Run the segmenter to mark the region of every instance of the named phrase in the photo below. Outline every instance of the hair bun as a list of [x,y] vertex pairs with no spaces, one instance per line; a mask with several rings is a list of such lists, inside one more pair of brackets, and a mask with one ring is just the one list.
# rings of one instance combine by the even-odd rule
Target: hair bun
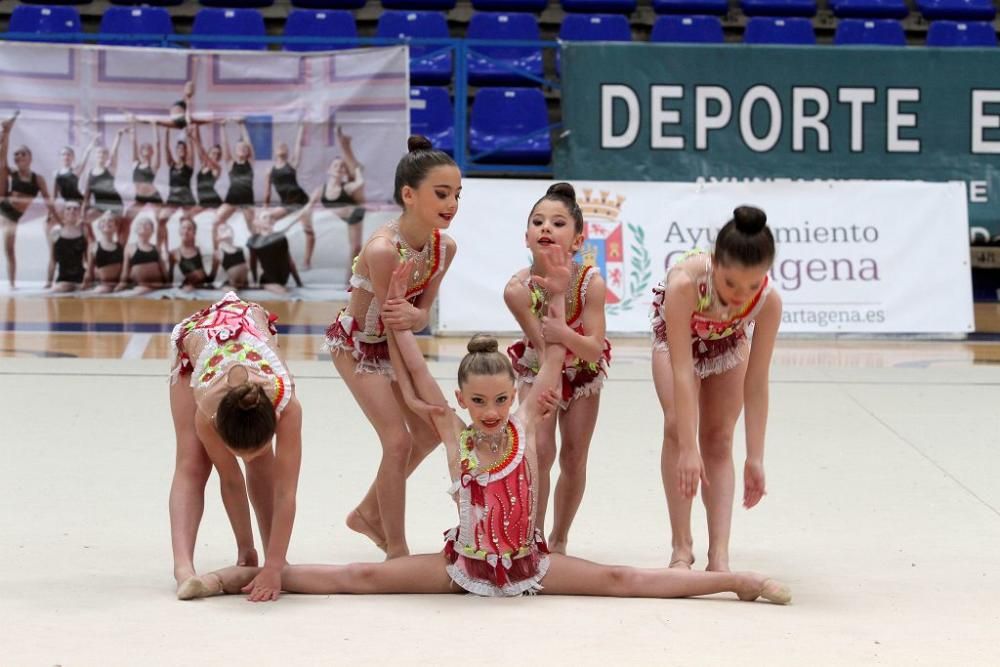
[[744,234],[750,235],[758,233],[765,227],[767,220],[765,212],[757,207],[749,206],[740,206],[735,209],[733,218],[737,229]]
[[470,354],[481,353],[494,353],[498,352],[498,341],[494,337],[483,334],[477,334],[471,339],[467,345],[467,349]]
[[263,392],[262,388],[258,385],[247,382],[236,389],[239,394],[239,407],[243,410],[253,410],[259,405]]
[[560,182],[554,184],[547,189],[546,196],[553,195],[564,197],[575,202],[576,200],[576,195],[574,187],[570,184],[566,182]]
[[429,139],[422,135],[411,135],[408,139],[407,144],[408,148],[408,152],[412,153],[413,152],[425,150],[433,150],[433,145]]

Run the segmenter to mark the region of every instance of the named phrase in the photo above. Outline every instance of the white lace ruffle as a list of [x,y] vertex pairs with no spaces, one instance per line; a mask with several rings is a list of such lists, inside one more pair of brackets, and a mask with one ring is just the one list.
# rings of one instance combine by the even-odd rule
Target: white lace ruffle
[[458,563],[446,565],[446,569],[451,579],[460,587],[470,593],[485,597],[513,597],[526,594],[533,595],[544,589],[541,583],[549,568],[550,560],[547,555],[543,555],[539,561],[537,574],[530,578],[521,581],[508,583],[502,587],[496,586],[493,582],[472,577],[464,571]]

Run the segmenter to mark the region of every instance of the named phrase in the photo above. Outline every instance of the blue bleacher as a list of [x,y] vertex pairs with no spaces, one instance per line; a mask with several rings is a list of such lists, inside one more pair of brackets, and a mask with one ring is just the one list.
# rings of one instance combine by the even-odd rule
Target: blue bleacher
[[841,19],[837,25],[834,40],[835,45],[871,45],[894,46],[906,46],[905,32],[901,23],[891,19]]
[[367,0],[290,0],[293,7],[308,9],[339,9],[346,10],[359,9],[365,6]]
[[528,12],[537,13],[543,11],[548,5],[548,0],[472,0],[472,5],[475,10],[480,11],[497,11],[520,12]]
[[565,16],[559,32],[559,39],[567,41],[631,41],[631,29],[627,18],[621,15],[607,14],[590,15],[573,14]]
[[947,21],[934,21],[930,24],[927,35],[927,46],[946,47],[995,47],[997,43],[996,33],[991,23],[984,21],[967,22]]
[[412,87],[410,91],[410,113],[411,133],[425,135],[435,148],[443,151],[454,156],[454,109],[447,89],[442,87]]
[[59,5],[80,5],[89,4],[92,0],[21,0],[21,4],[40,5],[52,6]]
[[[266,35],[263,17],[256,9],[234,9],[206,8],[198,11],[193,21],[192,35],[207,36],[229,35],[236,36],[262,37]],[[267,45],[262,43],[231,41],[200,41],[191,43],[193,48],[231,50],[267,50]]]
[[386,9],[410,11],[426,10],[443,11],[454,9],[456,5],[456,0],[382,0],[381,4]]
[[740,4],[743,11],[747,16],[805,17],[813,17],[817,12],[816,0],[741,0]]
[[[548,116],[544,96],[538,88],[483,88],[476,93],[469,118],[469,141],[470,153],[474,156],[490,150],[497,150],[480,160],[485,163],[544,164],[550,161],[551,145],[549,132],[543,130],[548,127]],[[529,138],[522,136],[537,130],[535,135]]]
[[[346,10],[326,10],[294,9],[288,14],[283,33],[285,37],[344,38],[356,38],[358,33],[353,14]],[[356,47],[356,43],[346,42],[329,42],[309,44],[286,42],[285,49],[291,51],[318,51],[344,49]]]
[[900,19],[906,17],[910,11],[905,0],[832,0],[829,4],[836,16],[842,18],[891,18]]
[[797,18],[751,17],[747,23],[744,34],[744,43],[756,44],[812,45],[816,43],[815,36],[811,20],[804,18]]
[[101,35],[115,35],[115,39],[100,38],[99,43],[103,44],[129,46],[157,46],[162,45],[162,41],[136,39],[130,35],[144,34],[154,35],[171,35],[175,32],[171,16],[168,10],[162,7],[133,7],[113,6],[107,8],[101,18],[100,29]]
[[[64,6],[48,6],[18,5],[13,8],[8,28],[9,32],[30,33],[41,35],[50,35],[81,32],[81,23],[79,13],[75,8]],[[43,36],[37,41],[46,41]]]
[[[526,47],[493,47],[477,46],[470,48],[468,60],[469,83],[476,86],[517,85],[541,85],[534,81],[509,70],[492,61],[500,61],[504,64],[526,71],[540,79],[543,75],[542,49]],[[467,39],[484,39],[540,41],[540,33],[537,21],[533,15],[524,13],[490,13],[482,12],[472,15],[466,35]]]
[[721,22],[716,16],[678,16],[668,15],[658,17],[653,26],[650,38],[650,42],[677,43],[724,43],[724,36]]
[[561,0],[560,4],[565,12],[591,13],[613,13],[630,14],[636,10],[637,4],[637,0]]
[[658,14],[712,15],[726,15],[729,10],[729,0],[653,0],[653,9]]
[[[377,37],[388,38],[407,37],[429,39],[449,39],[447,23],[444,14],[436,12],[418,12],[386,11],[379,17],[376,31]],[[424,85],[438,85],[447,83],[451,80],[452,66],[452,53],[441,46],[410,45],[410,77],[412,83]]]
[[917,0],[916,4],[918,9],[925,18],[932,21],[941,19],[965,21],[992,20],[996,14],[996,8],[991,0]]
[[164,7],[177,6],[183,4],[184,0],[110,0],[112,5],[129,6],[141,6]]
[[199,0],[200,4],[206,7],[221,8],[262,8],[269,7],[274,4],[274,0]]

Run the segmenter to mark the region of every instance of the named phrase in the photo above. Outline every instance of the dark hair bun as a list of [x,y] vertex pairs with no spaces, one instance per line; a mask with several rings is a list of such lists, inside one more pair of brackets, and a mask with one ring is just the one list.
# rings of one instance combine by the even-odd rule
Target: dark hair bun
[[233,390],[237,398],[240,409],[245,410],[254,410],[260,404],[262,397],[266,402],[267,398],[261,386],[253,383],[246,382]]
[[425,150],[433,150],[433,145],[429,139],[422,135],[411,135],[408,139],[407,144],[408,148],[408,152],[412,153],[413,152]]
[[481,353],[494,353],[498,352],[498,342],[494,337],[484,334],[477,334],[471,339],[467,345],[467,349],[470,354]]
[[557,196],[564,197],[575,202],[576,200],[576,195],[575,190],[571,184],[564,182],[559,182],[550,186],[546,193],[546,196],[554,195]]
[[733,218],[737,229],[744,234],[750,235],[758,233],[765,227],[767,220],[766,214],[761,209],[751,206],[740,206],[735,209]]

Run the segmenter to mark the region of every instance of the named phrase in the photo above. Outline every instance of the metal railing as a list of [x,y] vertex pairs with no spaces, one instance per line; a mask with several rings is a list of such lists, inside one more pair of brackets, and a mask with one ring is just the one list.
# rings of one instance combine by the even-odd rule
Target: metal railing
[[[504,148],[516,145],[523,141],[548,134],[555,144],[556,132],[563,127],[560,121],[527,133],[509,138],[491,149],[473,155],[469,153],[468,131],[469,127],[469,97],[468,68],[471,56],[482,59],[505,71],[538,85],[543,90],[560,90],[559,80],[538,76],[532,72],[484,54],[481,50],[493,47],[537,49],[544,53],[558,50],[561,43],[552,41],[453,39],[405,39],[370,37],[327,37],[169,34],[43,33],[9,32],[0,34],[0,40],[27,42],[116,45],[173,48],[197,48],[199,44],[232,44],[270,47],[307,46],[333,46],[340,48],[405,45],[432,48],[427,52],[410,59],[420,61],[435,58],[445,53],[452,53],[453,69],[452,79],[454,116],[454,157],[461,170],[467,174],[504,172],[551,175],[551,160],[546,164],[509,164],[483,161]],[[286,53],[307,55],[315,52],[290,49]]]

